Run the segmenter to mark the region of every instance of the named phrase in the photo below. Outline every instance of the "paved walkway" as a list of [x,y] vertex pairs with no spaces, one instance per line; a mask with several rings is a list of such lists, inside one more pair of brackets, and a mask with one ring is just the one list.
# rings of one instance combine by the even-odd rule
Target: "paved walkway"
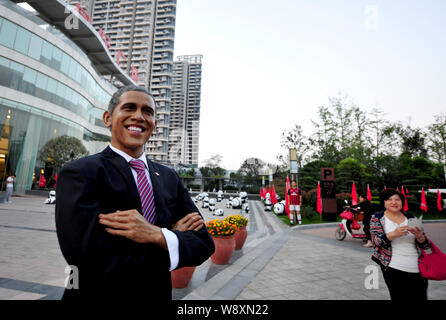
[[[290,228],[286,226],[271,212],[265,212],[260,202],[250,201],[248,237],[243,249],[235,252],[228,265],[215,265],[209,260],[197,267],[189,286],[184,289],[173,289],[173,299],[213,300],[218,299],[234,300],[259,299],[266,300],[347,299],[388,299],[389,295],[380,271],[378,273],[378,288],[369,289],[365,288],[370,283],[370,270],[378,270],[370,259],[371,249],[362,248],[360,240],[348,239],[340,242],[334,239],[335,226],[314,228],[300,227]],[[66,263],[60,252],[54,227],[54,206],[43,204],[44,198],[30,196],[13,198],[13,204],[0,204],[0,299],[60,299],[63,291]],[[446,223],[425,223],[425,230],[441,249],[446,250]],[[429,299],[446,299],[446,282],[429,281]],[[197,203],[206,221],[216,218],[208,209],[202,209]],[[225,210],[225,216],[240,211],[224,208],[225,200],[217,205]]]

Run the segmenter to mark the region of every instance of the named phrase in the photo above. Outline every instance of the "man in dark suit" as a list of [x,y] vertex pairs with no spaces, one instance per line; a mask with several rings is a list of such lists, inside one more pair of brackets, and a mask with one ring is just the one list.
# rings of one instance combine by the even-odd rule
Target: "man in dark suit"
[[[77,160],[65,166],[60,172],[57,185],[56,216],[56,229],[61,250],[68,264],[77,267],[79,289],[66,289],[63,298],[135,298],[147,300],[160,299],[171,299],[171,284],[170,271],[180,267],[198,265],[208,259],[214,250],[214,244],[195,205],[174,170],[151,161],[145,156],[144,147],[156,127],[154,99],[146,89],[134,86],[127,86],[117,91],[111,99],[108,110],[104,112],[103,119],[106,126],[111,129],[111,144],[100,153]],[[140,169],[134,166],[135,160],[142,165]],[[140,184],[140,179],[148,179],[145,185]]]

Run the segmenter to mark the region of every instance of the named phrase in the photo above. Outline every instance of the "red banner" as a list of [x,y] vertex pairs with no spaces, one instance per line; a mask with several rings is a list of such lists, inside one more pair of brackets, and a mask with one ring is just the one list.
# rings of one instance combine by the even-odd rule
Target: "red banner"
[[317,212],[320,214],[322,214],[322,204],[321,193],[320,182],[318,182],[317,191]]
[[424,188],[422,188],[421,200],[420,209],[425,212],[427,212],[428,208],[427,207],[426,197],[425,195]]
[[358,204],[357,195],[356,189],[355,182],[353,182],[351,195],[352,199],[352,205],[354,205]]

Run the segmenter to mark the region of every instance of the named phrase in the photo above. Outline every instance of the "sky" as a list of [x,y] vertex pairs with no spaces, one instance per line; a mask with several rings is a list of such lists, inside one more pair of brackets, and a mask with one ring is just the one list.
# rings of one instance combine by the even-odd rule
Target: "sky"
[[280,147],[281,133],[297,124],[301,126],[308,137],[314,131],[310,120],[317,120],[317,107],[328,105],[328,98],[345,94],[359,107],[365,111],[377,108],[383,109],[386,118],[392,122],[401,121],[416,127],[425,127],[434,121],[433,116],[446,111],[446,38],[446,0],[374,0],[274,0],[177,0],[175,47],[174,55],[203,54],[199,158],[199,166],[216,153],[223,156],[221,166],[228,170],[237,170],[246,158],[256,157],[270,163],[278,163],[276,156],[288,152]]

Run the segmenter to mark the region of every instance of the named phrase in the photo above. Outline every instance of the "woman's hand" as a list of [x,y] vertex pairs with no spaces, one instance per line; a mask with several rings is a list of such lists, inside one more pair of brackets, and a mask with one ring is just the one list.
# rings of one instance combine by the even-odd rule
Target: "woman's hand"
[[396,238],[401,237],[407,235],[409,230],[408,226],[400,226],[393,231],[386,234],[387,238],[391,241],[395,239]]
[[417,227],[413,227],[415,228],[408,228],[408,231],[412,233],[416,238],[419,243],[424,243],[426,239],[424,235],[422,230]]

